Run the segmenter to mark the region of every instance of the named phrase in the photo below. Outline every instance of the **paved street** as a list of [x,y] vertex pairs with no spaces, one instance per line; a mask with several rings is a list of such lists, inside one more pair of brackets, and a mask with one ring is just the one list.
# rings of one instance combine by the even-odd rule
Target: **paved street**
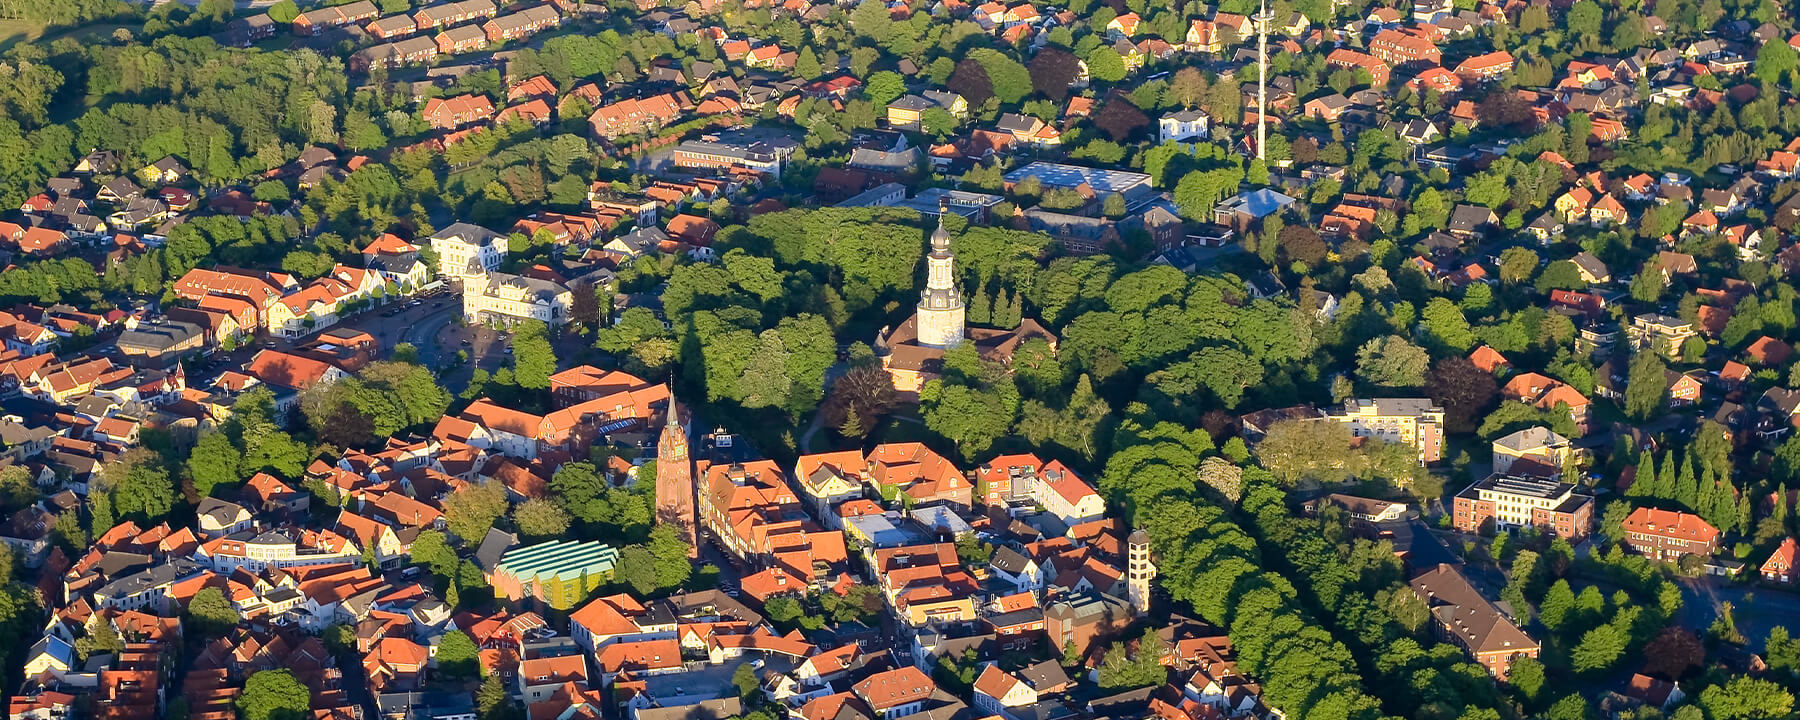
[[1791,631],[1800,631],[1800,596],[1790,591],[1724,582],[1715,578],[1681,579],[1683,595],[1682,625],[1702,633],[1717,619],[1722,602],[1732,602],[1733,614],[1739,631],[1746,637],[1750,651],[1762,653],[1769,630],[1777,626],[1785,626]]

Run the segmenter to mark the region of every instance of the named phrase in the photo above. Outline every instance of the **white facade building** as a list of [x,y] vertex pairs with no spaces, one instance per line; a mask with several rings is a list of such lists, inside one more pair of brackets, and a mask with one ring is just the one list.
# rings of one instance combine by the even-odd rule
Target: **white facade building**
[[535,319],[554,327],[567,323],[573,296],[568,288],[551,281],[496,272],[486,272],[465,277],[463,300],[465,320],[471,324],[492,321],[509,324],[529,319]]
[[449,226],[430,237],[430,247],[438,256],[437,273],[449,278],[463,279],[475,274],[497,270],[507,255],[508,241],[505,235],[472,224],[459,222]]
[[1183,142],[1206,139],[1209,135],[1210,119],[1205,112],[1195,109],[1189,109],[1163,115],[1158,121],[1159,137],[1162,142]]

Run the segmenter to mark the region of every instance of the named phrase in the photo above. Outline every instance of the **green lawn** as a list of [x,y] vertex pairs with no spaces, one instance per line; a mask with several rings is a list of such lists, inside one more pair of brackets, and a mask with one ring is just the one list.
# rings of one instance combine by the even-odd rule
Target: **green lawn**
[[39,38],[44,33],[44,27],[40,24],[22,20],[0,20],[0,49],[7,49],[20,42],[30,42]]
[[0,20],[0,52],[22,42],[47,42],[63,37],[93,40],[110,40],[112,33],[121,28],[136,30],[137,26],[110,22],[103,22],[85,25],[59,27],[47,30],[43,25],[21,20]]

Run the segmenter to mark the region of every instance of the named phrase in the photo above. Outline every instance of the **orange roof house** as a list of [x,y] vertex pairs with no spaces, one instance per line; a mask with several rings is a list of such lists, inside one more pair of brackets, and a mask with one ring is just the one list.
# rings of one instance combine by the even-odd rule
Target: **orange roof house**
[[487,120],[494,115],[495,109],[491,100],[485,96],[471,93],[447,98],[433,98],[427,101],[420,115],[433,129],[450,130],[474,123]]
[[1498,351],[1487,345],[1482,345],[1472,352],[1469,359],[1479,368],[1490,373],[1497,372],[1511,367],[1511,363]]
[[1674,560],[1688,553],[1707,557],[1717,550],[1719,531],[1697,515],[1650,508],[1638,508],[1632,512],[1622,524],[1628,545],[1642,554],[1658,560]]
[[1511,71],[1515,63],[1514,57],[1507,51],[1497,51],[1466,59],[1455,68],[1455,73],[1465,79],[1480,82],[1495,80]]

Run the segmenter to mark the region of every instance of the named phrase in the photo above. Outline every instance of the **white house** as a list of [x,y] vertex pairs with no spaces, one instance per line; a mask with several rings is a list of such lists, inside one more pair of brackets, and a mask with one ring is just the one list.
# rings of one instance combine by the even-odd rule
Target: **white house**
[[340,537],[331,542],[324,542],[317,546],[303,546],[285,532],[271,531],[250,537],[222,537],[202,544],[194,553],[195,560],[211,564],[216,572],[229,573],[241,567],[254,573],[270,567],[292,567],[360,561],[361,552],[350,542]]
[[574,294],[568,288],[558,283],[542,279],[495,272],[485,272],[464,277],[464,319],[470,323],[495,322],[510,324],[529,319],[535,319],[554,327],[567,323]]
[[1104,502],[1093,487],[1077,476],[1059,462],[1053,461],[1045,466],[1033,479],[1030,496],[1033,501],[1058,518],[1066,525],[1071,526],[1103,517],[1105,508]]
[[459,222],[446,227],[430,237],[430,247],[438,256],[438,273],[449,278],[460,279],[498,269],[508,253],[508,239],[504,235],[472,224]]
[[214,538],[249,529],[252,525],[252,516],[242,505],[208,497],[202,499],[197,509],[201,537]]
[[1037,704],[1039,693],[1029,684],[1008,673],[1002,671],[994,664],[988,664],[973,685],[975,706],[991,714],[1008,716],[1008,710]]
[[75,666],[77,655],[72,645],[54,634],[45,636],[31,647],[24,668],[24,677],[35,678],[47,674],[59,680]]
[[995,576],[1010,583],[1019,591],[1039,592],[1043,589],[1045,578],[1044,570],[1036,560],[1020,553],[1009,546],[1003,546],[997,549],[990,560],[990,568]]
[[1209,136],[1210,118],[1206,113],[1197,109],[1188,109],[1163,115],[1158,119],[1159,137],[1161,142],[1188,142],[1205,139]]

